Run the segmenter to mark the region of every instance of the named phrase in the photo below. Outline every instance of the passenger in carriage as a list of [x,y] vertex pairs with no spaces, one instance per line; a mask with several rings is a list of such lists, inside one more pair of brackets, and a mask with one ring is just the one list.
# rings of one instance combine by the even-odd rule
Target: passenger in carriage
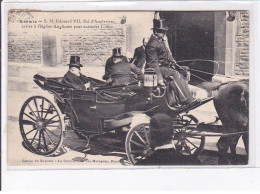
[[[112,51],[112,56],[107,59],[105,66],[105,73],[102,79],[104,80],[108,80],[110,78],[112,71],[111,67],[113,67],[111,66],[115,64],[114,63],[113,59],[117,50],[122,48],[119,47],[118,48],[114,48]],[[122,56],[122,61],[124,62],[128,62],[128,59],[124,56]]]
[[88,90],[90,86],[90,83],[88,79],[85,75],[81,74],[80,69],[82,67],[83,67],[80,63],[80,57],[78,56],[71,56],[70,59],[69,67],[69,71],[64,75],[62,82],[71,86],[72,88],[82,90]]
[[176,107],[180,107],[181,105],[185,105],[190,104],[197,101],[193,98],[188,86],[187,82],[184,77],[187,77],[187,71],[179,66],[174,59],[170,50],[167,37],[166,36],[166,32],[168,28],[164,19],[153,19],[153,33],[149,40],[148,44],[146,46],[146,68],[152,68],[156,71],[159,85],[164,85],[163,78],[172,80],[169,83],[174,92],[173,93],[178,97],[174,99],[171,98],[172,103],[169,102],[169,104]]
[[[143,81],[143,74],[141,70],[142,69],[137,68],[134,64],[130,63],[124,61],[124,58],[122,54],[121,53],[121,48],[115,48],[113,52],[113,63],[115,63],[111,66],[111,70],[110,79],[107,80],[107,83],[109,83],[112,85],[127,85],[132,82],[137,81],[144,82]],[[137,80],[136,80],[132,74],[132,72],[137,75]]]
[[136,65],[138,68],[143,69],[144,66],[146,62],[146,59],[145,48],[149,40],[149,38],[143,38],[143,42],[142,46],[136,48],[134,54],[134,55],[131,61],[130,62]]

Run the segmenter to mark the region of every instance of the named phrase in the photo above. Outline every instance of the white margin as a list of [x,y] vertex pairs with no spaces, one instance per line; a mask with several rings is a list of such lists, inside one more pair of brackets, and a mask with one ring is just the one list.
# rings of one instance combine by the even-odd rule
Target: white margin
[[[143,190],[148,188],[153,189],[165,188],[163,189],[180,189],[184,187],[188,190],[205,189],[213,189],[228,188],[232,187],[231,183],[236,177],[236,188],[240,189],[244,189],[248,187],[255,188],[260,186],[256,184],[256,179],[260,172],[255,167],[260,167],[259,141],[260,128],[259,123],[260,118],[259,109],[259,77],[260,73],[259,68],[260,57],[259,53],[260,45],[259,37],[257,33],[260,29],[260,23],[259,10],[260,2],[240,1],[199,1],[186,1],[179,2],[175,1],[171,2],[167,1],[132,1],[122,2],[118,1],[110,2],[70,2],[64,1],[60,2],[48,1],[43,2],[33,1],[22,1],[4,1],[2,4],[2,63],[2,89],[1,93],[2,97],[2,127],[2,189],[40,189],[44,190],[57,189],[76,190],[81,189],[92,189],[103,190],[104,188],[117,189],[122,189],[127,188],[131,190],[138,188]],[[7,127],[7,45],[7,14],[9,9],[32,9],[54,11],[61,11],[114,10],[180,10],[184,11],[207,10],[250,10],[250,148],[250,163],[247,167],[241,168],[232,166],[227,168],[219,167],[200,166],[195,168],[190,166],[180,167],[169,167],[158,169],[153,169],[141,167],[137,168],[117,168],[110,170],[102,170],[108,167],[97,167],[101,170],[94,169],[76,170],[45,170],[32,170],[35,168],[22,169],[17,171],[7,170],[7,137],[6,133]],[[57,167],[47,167],[47,169],[57,169]],[[73,167],[69,169],[77,169]],[[223,184],[215,184],[220,182]]]

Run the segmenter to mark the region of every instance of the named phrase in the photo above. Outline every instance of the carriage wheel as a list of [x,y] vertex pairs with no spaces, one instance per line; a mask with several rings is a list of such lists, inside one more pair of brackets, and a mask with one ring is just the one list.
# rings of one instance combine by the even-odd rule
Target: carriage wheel
[[138,125],[133,128],[127,133],[125,145],[126,151],[128,158],[132,165],[135,165],[137,162],[142,160],[151,155],[153,152],[150,145],[149,134],[149,124],[145,123],[143,123]]
[[191,130],[183,128],[181,129],[175,129],[174,132],[173,141],[175,145],[176,153],[180,155],[182,155],[196,157],[201,153],[204,147],[205,143],[205,136],[194,135],[190,133],[193,131]]
[[63,141],[63,134],[65,127],[63,116],[56,104],[42,96],[33,96],[28,99],[23,105],[21,109],[19,119],[20,131],[23,138],[25,144],[30,151],[36,154],[41,155],[49,155],[55,153],[60,147]]
[[[182,121],[184,126],[180,128],[176,129],[175,127],[174,131],[174,135],[173,138],[177,154],[191,156],[197,157],[202,151],[204,147],[205,143],[205,136],[203,136],[197,135],[193,133],[197,126],[198,122],[198,121],[194,116],[190,115],[183,115],[181,121]],[[193,129],[189,129],[189,127],[193,127]]]

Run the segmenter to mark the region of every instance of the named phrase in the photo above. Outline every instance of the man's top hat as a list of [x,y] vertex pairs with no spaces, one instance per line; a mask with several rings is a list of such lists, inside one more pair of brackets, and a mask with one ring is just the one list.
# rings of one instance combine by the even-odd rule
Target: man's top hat
[[155,29],[167,31],[168,29],[166,22],[166,20],[164,19],[153,19],[153,29]]
[[83,67],[80,63],[80,57],[78,56],[71,56],[70,59],[70,63],[67,65],[71,66],[78,67],[78,68]]
[[121,51],[121,47],[118,47],[113,49],[113,53],[112,57],[122,57]]

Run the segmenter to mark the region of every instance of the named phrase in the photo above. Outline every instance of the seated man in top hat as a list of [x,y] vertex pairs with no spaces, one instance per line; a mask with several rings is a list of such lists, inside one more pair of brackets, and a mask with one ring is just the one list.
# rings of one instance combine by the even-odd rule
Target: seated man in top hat
[[83,67],[80,63],[80,57],[78,56],[71,56],[70,59],[69,70],[64,76],[63,79],[63,83],[65,83],[71,86],[72,88],[81,90],[85,90],[89,88],[89,82],[88,78],[84,75],[80,73],[80,68]]
[[175,94],[175,97],[171,97],[171,104],[169,101],[169,104],[178,108],[178,107],[196,102],[196,100],[192,96],[191,92],[185,79],[187,75],[187,71],[185,70],[177,64],[172,55],[171,51],[169,47],[168,40],[166,36],[166,32],[168,28],[164,19],[153,19],[153,34],[150,38],[148,43],[146,46],[146,68],[153,68],[156,72],[158,76],[158,82],[160,85],[164,85],[163,78],[171,80],[169,83],[171,89],[173,90],[172,93]]
[[145,48],[149,40],[149,38],[143,38],[143,42],[142,46],[136,48],[134,54],[133,58],[130,62],[135,64],[138,68],[143,69],[144,65],[145,65],[146,59]]
[[130,63],[124,61],[124,58],[122,54],[121,53],[121,48],[118,48],[113,51],[114,52],[113,57],[113,63],[115,63],[111,66],[110,81],[111,85],[127,85],[132,82],[137,80],[132,76],[132,72],[137,75],[137,77],[138,81],[142,82],[143,80],[143,74],[141,70],[142,69],[137,68],[134,64]]
[[[117,50],[122,48],[119,47],[118,48],[114,48],[112,52],[112,56],[107,59],[105,66],[105,73],[102,79],[104,80],[108,80],[110,78],[112,70],[111,67],[114,63],[113,61],[113,57],[117,51]],[[128,62],[127,58],[124,56],[122,56],[122,61],[124,62]]]

